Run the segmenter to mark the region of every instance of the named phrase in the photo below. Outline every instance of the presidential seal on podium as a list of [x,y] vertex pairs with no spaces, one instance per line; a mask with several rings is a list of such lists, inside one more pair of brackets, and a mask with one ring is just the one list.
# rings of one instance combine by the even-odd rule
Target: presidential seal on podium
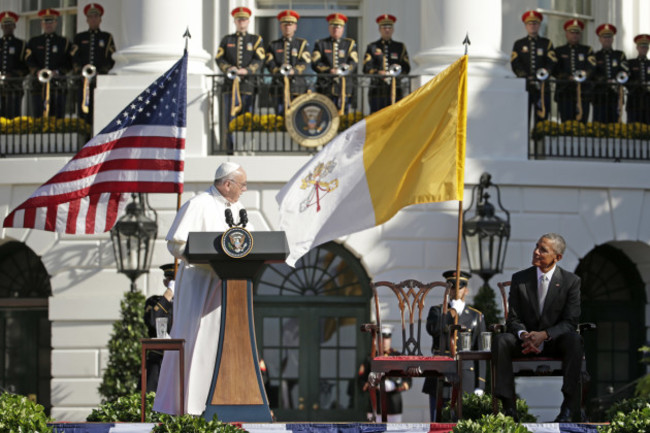
[[221,240],[221,245],[225,254],[233,258],[241,258],[247,256],[251,251],[253,247],[253,239],[252,235],[249,231],[242,227],[234,226],[223,233]]
[[311,92],[300,96],[293,100],[286,116],[285,122],[287,130],[294,140],[295,140],[301,145],[307,147],[315,147],[320,146],[330,141],[337,134],[340,121],[337,108],[329,98],[321,94]]

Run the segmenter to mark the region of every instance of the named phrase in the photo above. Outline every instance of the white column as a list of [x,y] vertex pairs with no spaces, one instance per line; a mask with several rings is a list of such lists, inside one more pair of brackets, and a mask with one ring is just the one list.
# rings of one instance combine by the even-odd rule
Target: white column
[[502,34],[502,7],[501,0],[421,0],[421,50],[413,58],[418,65],[415,74],[435,74],[456,60],[465,53],[464,39],[467,34],[472,44],[468,47],[469,61],[469,73],[473,75],[511,75],[505,67],[509,59],[507,55],[500,50]]
[[181,2],[174,0],[141,0],[135,1],[121,0],[121,36],[125,46],[119,48],[114,57],[116,64],[112,71],[118,75],[134,73],[158,73],[163,72],[182,56],[185,43],[183,35],[188,27],[192,37],[189,41],[188,48],[189,55],[187,72],[197,74],[208,74],[212,72],[210,64],[213,56],[203,48],[203,0],[188,0]]

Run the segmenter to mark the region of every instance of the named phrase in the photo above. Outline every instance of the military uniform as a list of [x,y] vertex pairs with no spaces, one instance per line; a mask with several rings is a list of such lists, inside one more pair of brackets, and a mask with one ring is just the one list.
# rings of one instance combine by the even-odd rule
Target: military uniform
[[[407,75],[410,71],[410,63],[406,47],[404,43],[395,41],[391,39],[387,40],[380,39],[369,44],[364,57],[363,72],[366,74],[376,74],[380,71],[387,71],[391,65],[396,64],[401,66],[401,74]],[[388,76],[373,79],[368,94],[371,113],[379,110],[391,104],[391,83],[392,77]],[[406,92],[400,84],[400,79],[395,76],[396,84],[396,101],[400,100]]]
[[[312,69],[320,74],[329,74],[331,68],[337,68],[344,64],[348,65],[352,74],[356,71],[358,60],[358,55],[355,40],[348,38],[342,38],[338,41],[329,37],[317,41],[312,54]],[[330,97],[337,107],[339,107],[341,98],[341,77],[323,76],[319,76],[316,83],[316,87],[318,92]],[[350,98],[353,94],[354,86],[350,77],[346,77],[346,87],[345,91],[346,97],[346,111],[349,111],[349,107],[351,103]]]
[[311,62],[311,58],[308,41],[301,38],[294,37],[290,39],[283,38],[272,41],[266,51],[266,66],[271,74],[275,75],[272,82],[272,86],[276,108],[276,114],[284,114],[284,80],[280,73],[280,69],[282,65],[287,64],[293,67],[294,75],[289,75],[290,85],[290,92],[293,97],[305,93],[308,87],[306,80],[303,76],[307,67]]
[[647,56],[639,57],[629,60],[628,64],[630,72],[630,76],[627,84],[628,94],[626,109],[627,109],[627,122],[630,123],[638,122],[650,124],[650,62]]
[[[558,110],[562,121],[575,120],[578,114],[577,105],[577,83],[571,79],[578,70],[585,71],[589,78],[595,65],[595,59],[591,47],[579,44],[573,45],[566,44],[556,48],[558,63],[555,71],[555,75],[558,80],[556,87],[554,99],[558,104]],[[580,120],[586,123],[589,116],[589,99],[590,87],[588,81],[581,83],[581,102],[582,116]]]
[[[149,338],[157,338],[157,333],[156,318],[167,318],[167,334],[171,331],[173,316],[173,306],[172,302],[167,300],[164,296],[155,295],[148,298],[145,302],[144,321],[147,327],[148,335]],[[146,362],[147,366],[147,381],[146,392],[155,392],[157,388],[158,380],[163,357],[163,351],[148,350]]]
[[[5,80],[0,81],[0,117],[13,118],[20,115],[21,112],[20,107],[23,94],[23,89],[22,78],[27,74],[28,70],[25,60],[26,48],[26,42],[11,35],[0,37],[0,75],[5,77]],[[19,17],[12,12],[4,12],[0,14],[0,21],[11,21],[15,23]]]
[[534,37],[528,36],[515,41],[513,46],[510,61],[512,69],[516,76],[522,78],[526,78],[526,90],[528,93],[529,119],[531,110],[535,112],[535,122],[547,119],[550,109],[550,86],[548,80],[544,85],[544,110],[542,110],[541,101],[541,82],[536,78],[536,74],[539,69],[544,68],[548,72],[549,76],[556,67],[557,61],[555,50],[552,43],[549,39],[540,36]]
[[[623,71],[629,73],[626,56],[621,50],[605,49],[601,49],[595,53],[596,64],[594,69],[592,78],[594,82],[592,102],[593,108],[593,122],[612,123],[618,121],[619,91],[621,90],[620,85],[616,84],[616,77],[619,72]],[[598,36],[608,34],[612,37],[616,32],[616,28],[610,24],[603,24],[597,28],[596,32]]]
[[97,70],[97,74],[107,74],[114,65],[113,54],[116,50],[115,44],[111,34],[100,30],[89,30],[76,34],[73,41],[72,58],[73,65],[75,72],[79,73],[84,66],[90,64],[96,66]]

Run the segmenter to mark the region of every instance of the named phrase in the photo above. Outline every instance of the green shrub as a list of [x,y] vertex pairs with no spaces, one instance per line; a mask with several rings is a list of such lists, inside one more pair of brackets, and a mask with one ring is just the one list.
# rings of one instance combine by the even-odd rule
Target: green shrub
[[152,433],[215,433],[244,433],[244,430],[232,424],[224,423],[216,420],[216,414],[211,422],[207,422],[204,418],[191,415],[173,416],[165,414],[160,414],[160,420],[161,424],[154,426]]
[[626,399],[613,403],[611,407],[607,410],[606,415],[606,419],[610,421],[614,419],[619,412],[625,414],[637,410],[641,410],[646,408],[650,408],[650,400],[646,397],[636,397],[634,398]]
[[[480,420],[483,416],[492,414],[492,398],[490,394],[485,393],[481,395],[470,393],[463,393],[463,406],[462,411],[463,419],[468,420]],[[537,421],[536,417],[529,413],[529,409],[525,400],[519,398],[516,405],[520,422],[525,422],[532,423]],[[452,421],[450,401],[443,409],[441,416],[443,421],[448,422]],[[501,410],[501,402],[498,400],[499,408]]]
[[627,412],[617,412],[614,416],[609,425],[597,427],[600,433],[650,433],[650,406],[641,409],[638,409]]
[[51,428],[47,426],[47,422],[52,420],[45,415],[43,406],[36,403],[23,396],[3,392],[0,396],[0,432],[7,433],[37,432],[39,433],[52,432]]
[[[139,392],[126,396],[120,397],[111,402],[104,403],[97,408],[93,410],[87,418],[88,422],[141,422],[141,395]],[[155,393],[151,392],[146,395],[145,406],[145,422],[156,423],[160,421],[160,413],[154,412],[152,409]]]
[[479,289],[473,299],[473,307],[482,312],[484,316],[484,320],[487,326],[494,324],[501,323],[500,311],[497,305],[496,300],[495,291],[488,285],[484,284]]
[[113,326],[113,332],[108,344],[109,352],[109,360],[98,391],[103,397],[103,402],[109,402],[123,396],[127,396],[139,390],[141,362],[141,346],[140,339],[147,337],[147,331],[143,317],[145,298],[142,293],[135,291],[126,293],[124,298],[121,302],[121,319],[115,322]]
[[472,420],[466,419],[460,420],[452,430],[453,433],[492,433],[496,432],[503,433],[531,433],[524,425],[515,422],[511,417],[507,417],[502,414],[495,415],[489,414],[491,415],[485,415],[478,420]]

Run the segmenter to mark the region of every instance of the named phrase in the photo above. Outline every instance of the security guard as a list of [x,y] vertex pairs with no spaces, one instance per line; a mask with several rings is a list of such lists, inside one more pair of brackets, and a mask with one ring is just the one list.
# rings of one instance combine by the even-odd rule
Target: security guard
[[641,122],[640,123],[650,124],[650,62],[647,56],[650,43],[650,35],[646,34],[639,34],[634,39],[638,55],[637,57],[628,61],[630,75],[628,83],[627,116],[627,123]]
[[[147,327],[149,338],[158,338],[156,318],[167,318],[167,334],[171,330],[173,317],[173,297],[174,291],[175,269],[174,263],[159,266],[163,273],[163,284],[166,288],[163,295],[154,295],[148,298],[145,302],[144,321]],[[163,357],[163,353],[159,351],[150,350],[147,355],[147,381],[146,392],[156,392],[159,377],[160,369]]]
[[[231,11],[236,29],[236,33],[226,35],[221,41],[215,59],[218,67],[223,74],[227,74],[230,78],[226,78],[223,88],[223,112],[222,121],[229,125],[231,120],[241,113],[252,112],[255,100],[254,96],[257,84],[256,75],[262,72],[265,58],[265,54],[262,37],[255,34],[248,33],[248,28],[252,11],[246,7],[237,7]],[[234,145],[232,135],[227,136],[227,152],[232,155]]]
[[[272,41],[266,51],[266,66],[271,74],[275,75],[272,84],[273,97],[275,104],[276,114],[283,115],[285,110],[284,103],[284,81],[281,75],[287,74],[290,78],[290,95],[294,97],[307,91],[307,83],[303,75],[307,67],[311,62],[311,57],[308,40],[294,36],[300,16],[295,10],[284,10],[277,15],[282,34],[282,38]],[[287,70],[283,71],[284,66]]]
[[[364,56],[363,73],[368,74],[375,74],[384,77],[372,80],[368,95],[371,114],[391,104],[392,96],[392,76],[410,73],[410,62],[405,44],[393,40],[394,25],[397,20],[395,16],[388,14],[381,14],[376,20],[379,27],[380,39],[368,45]],[[406,92],[395,82],[395,101],[400,100]],[[401,72],[395,74],[397,68]]]
[[[456,270],[449,270],[442,274],[450,288],[449,299],[449,308],[446,316],[442,316],[442,305],[432,306],[429,311],[426,324],[427,332],[433,337],[432,354],[440,354],[448,351],[449,334],[447,330],[449,324],[453,324],[457,316],[458,324],[463,328],[472,332],[472,350],[478,350],[481,333],[486,331],[486,327],[483,314],[479,311],[466,304],[466,297],[469,292],[467,284],[472,275],[465,271],[460,271],[458,300],[456,297]],[[463,367],[463,392],[471,393],[476,391],[485,389],[485,362],[464,362]],[[434,422],[438,414],[437,409],[443,405],[437,399],[438,387],[442,384],[449,388],[449,384],[444,384],[442,379],[427,376],[421,392],[429,394],[431,421]],[[449,396],[443,396],[443,401],[448,400]]]
[[[319,74],[331,74],[332,76],[319,75],[316,85],[317,91],[329,97],[339,109],[348,113],[351,106],[351,97],[353,93],[353,87],[352,79],[343,75],[356,73],[358,58],[356,43],[353,39],[343,37],[344,29],[348,19],[344,14],[334,13],[327,16],[329,37],[316,41],[312,56],[312,69]],[[342,92],[342,83],[345,83],[345,92]]]
[[26,45],[24,41],[15,37],[14,32],[19,16],[13,12],[9,11],[0,12],[0,24],[2,28],[3,35],[0,39],[0,117],[11,118],[20,116],[21,112],[20,108],[23,94],[22,79],[27,73],[28,69],[25,61]]
[[34,115],[39,117],[43,115],[47,97],[46,92],[47,86],[41,84],[38,79],[39,71],[50,70],[53,76],[50,82],[50,105],[49,114],[58,117],[64,117],[66,84],[65,80],[61,79],[71,68],[71,45],[68,39],[56,34],[57,21],[60,14],[57,10],[48,8],[39,11],[38,15],[41,19],[43,34],[31,38],[27,43],[26,60],[32,75],[32,110]]
[[576,18],[565,21],[564,27],[567,44],[555,48],[558,62],[554,74],[558,81],[556,86],[554,99],[557,103],[561,121],[578,120],[586,124],[589,116],[589,94],[590,90],[588,80],[592,73],[596,63],[591,47],[579,43],[584,27],[584,23]]
[[[550,107],[550,86],[548,82],[543,82],[549,78],[557,63],[556,53],[552,43],[549,39],[539,36],[539,30],[543,17],[542,13],[532,10],[524,13],[521,18],[529,35],[516,41],[513,46],[510,63],[513,71],[517,77],[526,78],[526,89],[528,93],[528,120],[532,110],[535,114],[535,123],[548,118]],[[538,79],[538,73],[542,79],[545,75],[545,80]]]
[[616,80],[617,75],[621,72],[629,75],[629,70],[626,57],[622,51],[612,49],[614,35],[616,34],[617,30],[615,26],[606,22],[597,27],[596,32],[602,48],[595,53],[596,65],[593,73],[594,87],[592,103],[593,107],[593,121],[605,123],[618,122],[619,96],[619,92],[623,90]]
[[[84,12],[89,28],[87,31],[81,32],[75,35],[71,52],[72,56],[73,67],[75,74],[81,74],[83,68],[87,65],[95,66],[97,74],[107,74],[114,65],[113,54],[116,50],[115,44],[111,34],[100,30],[100,26],[104,12],[103,7],[97,3],[90,3],[84,7]],[[92,119],[92,110],[94,98],[94,89],[96,81],[85,76],[83,84],[84,89],[80,93],[82,109],[80,116],[87,120]]]

